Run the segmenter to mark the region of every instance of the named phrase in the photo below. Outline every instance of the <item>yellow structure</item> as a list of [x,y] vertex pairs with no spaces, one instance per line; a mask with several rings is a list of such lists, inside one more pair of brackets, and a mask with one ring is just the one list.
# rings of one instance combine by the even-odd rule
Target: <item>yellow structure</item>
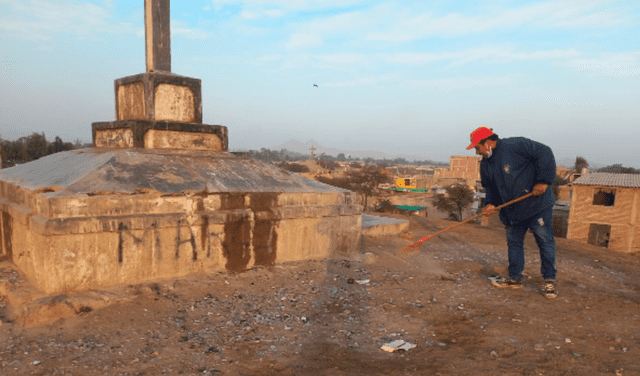
[[399,188],[414,189],[417,187],[416,184],[416,179],[410,178],[398,178],[396,181],[396,186]]

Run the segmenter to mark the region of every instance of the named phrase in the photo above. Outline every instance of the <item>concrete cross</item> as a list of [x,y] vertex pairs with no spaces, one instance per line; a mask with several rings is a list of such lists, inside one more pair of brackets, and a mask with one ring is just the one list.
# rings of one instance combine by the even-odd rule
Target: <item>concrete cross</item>
[[146,72],[157,71],[171,72],[170,24],[170,0],[144,0],[146,55]]

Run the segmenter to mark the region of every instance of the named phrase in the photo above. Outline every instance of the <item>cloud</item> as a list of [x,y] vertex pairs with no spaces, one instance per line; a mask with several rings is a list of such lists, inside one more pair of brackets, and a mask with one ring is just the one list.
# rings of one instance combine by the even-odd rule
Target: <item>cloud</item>
[[509,63],[517,61],[538,60],[553,60],[573,58],[580,56],[582,53],[574,49],[556,49],[544,51],[522,51],[516,52],[498,48],[476,48],[464,51],[457,57],[454,63],[459,64],[463,64],[480,60],[484,60],[496,63]]
[[274,18],[280,17],[284,15],[284,13],[282,10],[274,9],[269,9],[271,10],[266,10],[264,11],[265,15],[269,17]]
[[[138,25],[127,22],[114,22],[110,12],[93,3],[81,3],[69,0],[49,1],[26,1],[0,0],[8,5],[9,12],[0,17],[0,30],[6,30],[14,37],[25,40],[40,41],[46,41],[57,38],[65,34],[71,34],[81,39],[94,39],[99,34],[132,34],[138,36],[144,36],[143,19],[141,13]],[[189,39],[205,39],[210,36],[208,32],[190,28],[180,21],[173,19],[171,23],[172,34],[183,36]],[[111,8],[110,2],[106,1],[105,8]],[[127,9],[128,14],[133,10]],[[116,8],[113,12],[119,12]]]
[[377,77],[363,77],[357,78],[350,80],[337,81],[329,82],[321,84],[321,86],[325,87],[342,88],[347,87],[370,86],[376,85],[382,82],[393,80],[395,76],[393,75],[382,75]]
[[516,52],[502,48],[496,47],[482,47],[453,52],[429,53],[412,53],[378,54],[376,55],[388,63],[403,64],[413,64],[418,65],[441,61],[450,61],[454,64],[460,65],[481,60],[484,60],[495,63],[508,63],[516,61],[535,60],[550,60],[576,58],[582,55],[580,51],[573,49],[558,49],[543,51],[522,51]]
[[143,26],[135,27],[129,23],[110,23],[109,13],[104,9],[93,3],[79,3],[66,0],[56,1],[32,1],[4,1],[9,3],[8,7],[9,11],[4,14],[0,20],[0,29],[4,29],[17,38],[27,40],[49,40],[63,33],[74,34],[81,39],[93,38],[98,33],[121,34],[134,34]]
[[384,54],[377,54],[377,56],[381,58],[388,63],[403,64],[423,64],[427,63],[453,59],[456,58],[460,58],[463,54],[459,52],[443,52],[441,53],[406,53]]
[[614,53],[605,53],[598,57],[588,58],[579,58],[568,61],[566,65],[577,70],[590,72],[596,75],[612,77],[636,77],[640,76],[640,51],[632,51],[634,52]]
[[606,105],[607,101],[593,100],[597,98],[606,98],[606,96],[599,95],[593,96],[592,93],[582,93],[578,94],[570,92],[564,92],[561,90],[555,89],[552,91],[527,87],[525,91],[519,92],[516,98],[506,106],[510,108],[534,108],[539,107],[539,103],[555,105],[563,107],[578,106],[588,106],[593,107]]
[[[315,35],[315,40],[345,40],[353,42],[360,41],[408,42],[431,38],[467,36],[495,30],[556,29],[596,27],[600,28],[636,22],[617,6],[606,6],[612,0],[555,0],[544,2],[534,2],[514,8],[504,8],[489,5],[481,6],[472,13],[456,12],[437,12],[415,3],[411,8],[391,2],[380,3],[360,10],[344,12],[312,19],[308,21],[290,25],[295,36],[302,34]],[[289,41],[288,48],[306,45]],[[266,3],[257,1],[243,1],[244,4]],[[277,1],[269,1],[268,4],[282,4]],[[301,1],[309,6],[309,2]]]
[[555,0],[557,1],[536,2],[513,9],[490,8],[483,14],[470,16],[458,13],[450,13],[438,16],[428,12],[416,14],[410,10],[395,9],[387,16],[391,21],[386,25],[388,30],[382,31],[369,32],[365,38],[371,40],[397,42],[404,42],[418,40],[433,37],[446,37],[466,35],[504,28],[510,29],[524,26],[554,28],[568,28],[605,27],[623,24],[632,21],[632,17],[626,15],[624,11],[605,11],[600,9],[601,6],[612,2],[603,0],[583,1],[577,1]]
[[282,59],[282,56],[280,55],[265,55],[267,56],[262,56],[258,58],[258,61],[274,61]]
[[428,89],[434,91],[444,91],[442,92],[461,91],[481,88],[496,87],[514,87],[520,80],[520,76],[508,75],[506,76],[470,77],[460,77],[444,78],[421,80],[405,80],[403,84],[415,89]]
[[178,36],[183,36],[188,39],[204,40],[210,38],[211,36],[209,32],[201,30],[189,28],[185,26],[183,22],[179,20],[171,19],[171,34]]
[[[385,11],[381,10],[387,6],[376,6],[366,11],[354,11],[326,17],[319,17],[303,23],[292,24],[292,28],[295,30],[287,46],[289,49],[313,46],[320,44],[326,39],[332,39],[355,40],[354,35],[362,35],[363,31],[373,26]],[[302,35],[315,42],[311,44],[297,43],[293,38],[300,39]]]
[[349,7],[354,5],[369,2],[366,0],[211,0],[214,7],[218,10],[227,5],[239,5],[246,9],[272,7],[277,7],[283,9],[297,10],[301,11],[316,10],[344,7]]
[[322,61],[330,63],[351,64],[356,63],[360,63],[369,59],[368,55],[360,54],[329,54],[327,55],[316,55],[315,58]]
[[299,33],[291,35],[290,40],[286,44],[287,49],[296,49],[306,47],[310,47],[318,45],[322,43],[322,38],[319,34],[309,33]]
[[255,9],[247,10],[245,9],[240,12],[239,17],[246,20],[251,20],[260,19],[265,17],[270,18],[277,18],[282,16],[286,13],[279,9],[270,9],[266,10],[262,9]]
[[260,15],[253,11],[244,10],[240,12],[240,18],[247,20],[255,19],[260,17]]
[[423,65],[441,62],[445,62],[454,66],[480,62],[491,64],[506,64],[524,61],[559,61],[567,66],[586,70],[590,67],[601,67],[605,66],[616,67],[631,73],[638,70],[638,54],[631,54],[613,57],[603,60],[592,61],[588,59],[580,59],[585,53],[575,49],[562,49],[527,51],[515,51],[498,47],[483,47],[456,51],[448,51],[436,53],[419,53],[405,52],[390,54],[373,54],[355,53],[333,54],[318,54],[313,56],[314,59],[325,63],[336,64],[355,64],[359,66],[363,64],[374,65],[378,62],[400,65]]

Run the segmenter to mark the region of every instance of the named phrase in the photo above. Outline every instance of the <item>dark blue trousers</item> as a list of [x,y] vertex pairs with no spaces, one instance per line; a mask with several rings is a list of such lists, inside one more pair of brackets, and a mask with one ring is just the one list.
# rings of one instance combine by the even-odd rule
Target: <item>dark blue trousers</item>
[[509,268],[509,277],[516,280],[520,280],[525,265],[524,248],[524,239],[528,230],[531,229],[540,251],[541,265],[541,273],[544,279],[556,279],[555,256],[556,250],[552,224],[552,208],[548,208],[542,212],[528,219],[506,227],[506,232],[508,248]]

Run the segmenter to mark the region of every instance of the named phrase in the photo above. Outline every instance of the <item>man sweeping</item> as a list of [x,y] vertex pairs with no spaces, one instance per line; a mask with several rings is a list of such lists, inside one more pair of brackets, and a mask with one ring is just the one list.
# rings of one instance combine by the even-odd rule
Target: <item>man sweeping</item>
[[531,192],[533,196],[509,206],[502,208],[499,213],[506,230],[509,263],[508,276],[493,278],[490,282],[497,287],[517,289],[522,288],[522,273],[525,264],[524,251],[524,237],[531,228],[540,251],[541,271],[544,281],[542,292],[546,298],[552,299],[557,296],[555,257],[556,252],[552,224],[552,209],[556,199],[549,188],[556,175],[556,164],[552,150],[544,144],[522,137],[500,139],[492,130],[484,126],[476,129],[471,134],[471,143],[466,150],[475,148],[476,154],[482,156],[480,168],[482,186],[486,190],[485,208],[483,212],[487,216],[493,214],[497,206]]

